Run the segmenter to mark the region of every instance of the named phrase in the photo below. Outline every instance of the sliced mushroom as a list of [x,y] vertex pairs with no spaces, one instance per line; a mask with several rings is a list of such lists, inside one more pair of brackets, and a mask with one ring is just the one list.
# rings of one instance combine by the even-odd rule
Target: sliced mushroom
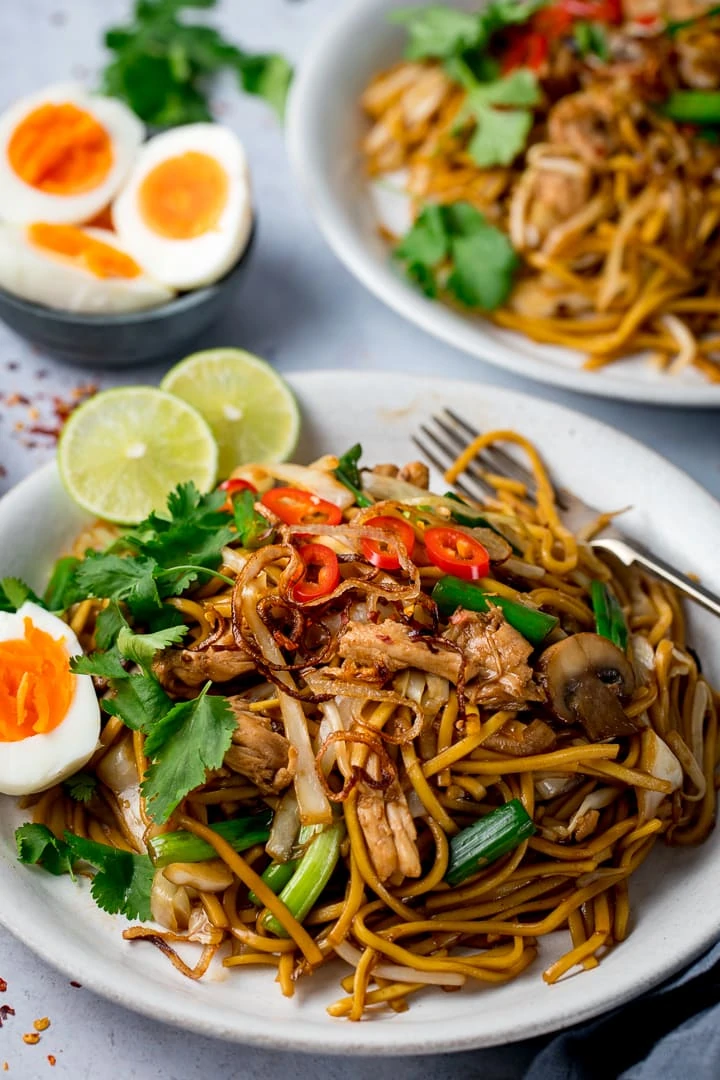
[[528,724],[511,718],[501,729],[484,740],[483,747],[513,756],[523,756],[546,753],[554,749],[556,737],[550,726],[540,719],[534,719]]
[[635,677],[631,665],[622,651],[607,639],[597,634],[587,632],[570,636],[545,650],[539,660],[539,673],[548,704],[557,718],[567,724],[581,723],[591,740],[596,741],[633,734],[642,726],[637,720],[627,717],[622,706],[631,696],[635,687]]

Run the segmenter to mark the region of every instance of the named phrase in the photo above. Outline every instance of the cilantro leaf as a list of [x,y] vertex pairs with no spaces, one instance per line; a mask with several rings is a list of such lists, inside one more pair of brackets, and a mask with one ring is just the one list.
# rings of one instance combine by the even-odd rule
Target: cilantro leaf
[[[169,569],[179,564],[197,565],[212,568],[219,564],[223,547],[234,538],[228,515],[220,509],[226,501],[225,493],[217,490],[202,496],[193,482],[180,485],[167,496],[167,514],[153,513],[123,538],[123,542],[141,555],[154,560],[160,568]],[[187,587],[188,582],[174,588],[180,591]]]
[[117,648],[121,656],[136,663],[147,672],[151,669],[152,662],[156,653],[182,641],[187,632],[187,626],[183,625],[171,627],[148,634],[136,634],[126,625],[121,627],[117,636]]
[[357,506],[366,507],[372,505],[372,501],[365,496],[362,491],[362,481],[359,468],[359,461],[362,454],[362,448],[360,444],[356,443],[338,459],[338,467],[333,471],[336,478],[353,493]]
[[96,620],[94,637],[97,648],[101,650],[109,649],[114,645],[121,628],[129,626],[116,601],[111,601],[98,615]]
[[275,54],[252,56],[230,42],[214,27],[184,22],[187,10],[216,7],[217,0],[136,0],[132,20],[125,25],[111,28],[105,33],[105,46],[114,56],[103,72],[103,92],[125,100],[141,119],[150,124],[163,127],[212,119],[207,96],[213,77],[224,71],[235,71],[244,90],[265,99],[281,117],[292,72],[290,65],[282,57]]
[[94,795],[97,787],[97,778],[89,772],[80,771],[64,781],[64,787],[69,796],[74,800],[85,804],[90,802]]
[[220,768],[236,727],[234,713],[224,698],[208,696],[209,682],[200,695],[191,701],[178,703],[159,720],[154,723],[145,741],[145,752],[151,762],[142,785],[142,792],[146,800],[148,813],[157,823],[164,823],[183,798],[191,791],[205,781],[207,771]]
[[155,869],[149,857],[114,848],[65,832],[65,843],[74,860],[85,862],[96,869],[91,888],[91,894],[100,908],[111,914],[121,914],[130,919],[138,918],[142,921],[152,920],[150,898]]
[[500,306],[507,297],[512,287],[513,275],[519,263],[518,257],[506,235],[485,221],[475,232],[467,236],[454,238],[452,242],[452,255],[454,267],[447,282],[447,288],[461,303],[468,307],[491,311]]
[[581,57],[585,58],[589,55],[595,55],[604,62],[608,61],[610,54],[606,30],[602,24],[589,21],[578,21],[573,28],[574,39]]
[[117,649],[113,648],[105,652],[95,652],[90,655],[81,655],[71,658],[70,669],[73,674],[85,674],[102,678],[127,678],[127,673],[122,665],[120,656]]
[[101,702],[102,707],[106,713],[119,717],[128,728],[146,733],[150,731],[154,723],[162,719],[173,707],[173,703],[157,679],[151,675],[126,675],[125,678],[110,678],[111,694],[104,697]]
[[0,580],[0,610],[8,612],[15,612],[26,602],[30,601],[44,607],[44,603],[24,581],[16,577],[5,577]]
[[57,839],[46,825],[27,823],[16,829],[15,838],[19,862],[26,864],[38,864],[56,877],[68,872],[73,877],[71,853],[65,841]]
[[418,270],[422,272],[421,284],[427,282],[437,295],[442,279],[444,288],[467,307],[492,310],[502,304],[509,294],[519,260],[507,236],[489,222],[470,204],[461,202],[441,207],[427,207],[419,216],[409,233],[395,250],[395,256],[401,259],[406,252],[415,260],[407,263],[405,270],[411,280],[417,280]]
[[247,489],[238,491],[231,496],[237,537],[243,547],[252,549],[258,546],[267,538],[272,531],[266,518],[255,509],[256,496],[253,492]]
[[446,256],[448,248],[448,239],[443,207],[430,205],[420,214],[409,231],[405,235],[395,249],[394,256],[413,265],[433,266]]
[[286,59],[277,53],[251,56],[245,55],[236,62],[240,84],[246,92],[264,98],[274,110],[281,122],[284,118],[285,110],[288,93],[293,74],[293,69]]
[[532,113],[528,110],[500,110],[484,107],[476,112],[478,125],[468,145],[468,151],[475,162],[483,169],[495,165],[510,165],[524,148],[533,122]]
[[76,581],[83,595],[118,601],[124,600],[134,616],[140,619],[160,607],[160,598],[155,577],[158,565],[154,559],[143,556],[124,557],[114,554],[89,552],[76,571]]
[[70,556],[66,556],[57,560],[43,598],[48,608],[53,611],[63,611],[75,602],[77,590],[75,582],[75,572],[80,563],[80,559]]
[[445,58],[478,46],[483,36],[483,23],[481,14],[472,14],[440,5],[431,5],[405,8],[390,12],[388,18],[391,22],[407,26],[409,41],[404,54],[411,61],[426,58]]
[[540,93],[536,77],[528,69],[518,69],[505,77],[486,84],[478,84],[468,91],[465,103],[457,124],[458,129],[469,120],[475,121],[475,129],[468,146],[468,150],[474,161],[481,167],[510,164],[524,148],[533,122],[533,113],[526,106],[534,106],[540,101]]

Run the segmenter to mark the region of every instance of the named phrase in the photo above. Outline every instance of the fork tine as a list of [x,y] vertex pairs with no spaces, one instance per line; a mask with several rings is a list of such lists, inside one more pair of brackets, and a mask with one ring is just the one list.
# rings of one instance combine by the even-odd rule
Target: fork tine
[[[488,460],[492,457],[499,463],[495,471],[500,474],[505,473],[519,480],[527,486],[529,494],[534,497],[536,485],[534,476],[511,455],[500,447],[492,447],[482,452],[483,456],[487,456]],[[472,438],[478,437],[481,433],[464,419],[460,417],[446,406],[443,411]],[[569,510],[569,503],[562,490],[553,483],[555,490],[557,506],[562,510]],[[479,454],[475,460],[480,460]]]
[[[499,475],[509,475],[514,479],[518,480],[526,486],[530,495],[534,495],[535,485],[533,477],[519,466],[515,469],[507,468],[492,448],[486,448],[479,454],[475,455],[474,461],[480,465],[489,472]],[[449,424],[440,416],[435,415],[433,419],[437,425],[457,447],[457,454],[464,450],[468,444],[468,436],[458,431],[457,427]]]
[[[443,451],[447,456],[447,461],[443,462],[433,449],[415,435],[411,437],[414,443],[425,457],[443,474],[455,457],[452,451],[443,444],[425,425],[421,425],[422,433]],[[466,474],[463,480],[458,479],[451,486],[472,500],[483,502],[488,493],[494,494],[494,490],[481,479],[476,480],[471,474]],[[474,492],[468,484],[468,480],[475,480],[478,489]]]
[[[488,460],[496,460],[498,464],[497,471],[518,480],[527,486],[530,491],[535,489],[535,476],[508,453],[500,447],[489,447],[482,451],[483,456],[486,456]],[[480,432],[470,424],[447,407],[443,410],[456,425],[460,427],[473,439],[479,436]]]
[[[488,496],[495,497],[495,491],[493,487],[485,477],[482,468],[478,467],[481,463],[472,463],[464,470],[466,479],[470,477],[483,493],[483,499]],[[431,440],[446,456],[448,460],[446,468],[457,458],[457,451],[430,428],[426,426],[420,427]],[[437,422],[437,417],[432,418]]]

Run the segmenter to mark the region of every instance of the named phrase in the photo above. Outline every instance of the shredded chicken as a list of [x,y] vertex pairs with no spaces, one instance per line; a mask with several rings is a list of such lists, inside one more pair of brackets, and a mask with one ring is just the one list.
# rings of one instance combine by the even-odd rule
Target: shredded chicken
[[[408,807],[407,798],[396,779],[385,792],[361,782],[358,786],[357,813],[373,865],[381,881],[385,881],[398,872],[402,877],[417,878],[421,873],[421,865],[416,843],[417,832]],[[366,766],[368,774],[374,779],[380,779],[380,770],[377,755],[371,753]]]
[[496,707],[515,707],[539,698],[539,692],[532,682],[532,671],[526,662],[533,647],[507,623],[497,608],[486,615],[463,611],[455,614],[443,639],[421,637],[405,625],[389,620],[376,624],[350,621],[339,641],[339,654],[377,678],[405,669],[414,668],[445,678],[456,684],[464,678],[467,694],[471,701]]
[[571,149],[584,161],[593,166],[601,165],[621,146],[617,126],[620,113],[619,103],[609,91],[596,90],[576,93],[564,97],[553,106],[548,117],[548,132],[551,143]]
[[205,650],[197,651],[186,649],[166,649],[155,658],[154,670],[158,679],[166,690],[178,697],[194,697],[197,687],[204,685],[208,680],[222,683],[255,671],[255,665],[243,651],[235,649],[224,649],[211,647]]
[[529,178],[528,211],[528,221],[535,231],[534,235],[540,242],[549,234],[554,227],[570,218],[586,204],[590,194],[590,175],[588,170],[581,167],[574,173],[542,167],[532,171]]
[[273,731],[268,719],[247,711],[244,699],[230,696],[227,701],[235,713],[237,727],[232,737],[232,745],[225,755],[224,764],[235,772],[247,777],[265,794],[278,793],[290,784],[295,774],[296,752],[284,736]]
[[533,648],[519,632],[509,625],[498,608],[493,607],[487,614],[460,610],[450,619],[450,625],[443,636],[460,648],[465,662],[465,693],[472,703],[501,708],[520,707],[528,701],[539,700],[541,695],[532,678],[533,672],[527,662]]

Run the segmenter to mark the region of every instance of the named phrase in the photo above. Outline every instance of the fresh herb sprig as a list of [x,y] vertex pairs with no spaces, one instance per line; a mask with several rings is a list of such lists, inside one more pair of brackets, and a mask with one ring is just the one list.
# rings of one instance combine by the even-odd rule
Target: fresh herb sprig
[[394,251],[394,255],[403,265],[407,275],[429,298],[435,298],[444,290],[464,306],[489,311],[501,305],[511,291],[514,274],[519,262],[518,257],[506,235],[492,224],[468,203],[456,203],[448,206],[428,206],[419,216],[412,227]]
[[149,857],[121,850],[65,832],[63,840],[57,839],[47,826],[29,823],[18,827],[15,835],[19,862],[26,864],[37,864],[56,876],[68,873],[73,878],[76,863],[84,863],[94,868],[91,893],[98,906],[106,912],[144,921],[152,919],[150,899],[155,869]]
[[244,91],[265,99],[282,120],[288,90],[292,76],[292,67],[280,54],[249,54],[226,39],[215,27],[184,21],[189,10],[215,8],[218,0],[137,0],[129,23],[108,29],[105,36],[105,46],[114,56],[103,71],[103,91],[124,100],[143,121],[154,126],[166,127],[212,119],[208,99],[208,91],[214,77],[225,70],[234,73]]

